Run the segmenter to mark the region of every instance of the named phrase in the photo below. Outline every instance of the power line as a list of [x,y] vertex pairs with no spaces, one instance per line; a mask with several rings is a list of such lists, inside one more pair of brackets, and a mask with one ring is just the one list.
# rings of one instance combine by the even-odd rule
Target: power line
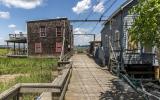
[[104,12],[100,17],[100,21],[106,13],[110,10],[117,1],[118,0],[114,0],[114,1]]
[[[83,22],[77,26],[79,27],[85,22],[96,22],[96,24],[91,30],[89,33],[93,33],[97,27],[100,22],[104,22],[107,20],[102,20],[102,19],[104,16],[112,7],[116,2],[118,0],[114,0],[112,4],[101,14],[99,20],[88,20],[89,17],[93,14],[93,10],[91,11],[85,19],[86,20],[72,20],[72,22]],[[110,1],[111,0],[107,0],[104,4],[105,5],[109,3]],[[97,2],[96,5],[97,5],[101,2]],[[99,34],[100,34],[100,33],[99,32]]]
[[[96,28],[98,24],[100,22],[101,22],[104,15],[104,14],[108,12],[116,2],[118,0],[114,0],[114,2],[105,10],[103,14],[102,13],[99,19],[99,22],[97,22],[96,24],[90,32],[90,33],[94,32],[94,31]],[[109,0],[105,3],[106,6],[107,2],[108,4],[110,0]],[[105,21],[106,21],[106,20],[105,19]],[[99,32],[99,34],[100,34],[100,33]]]
[[[93,10],[91,10],[91,11],[85,19],[85,20],[89,20],[87,19],[93,14]],[[84,24],[83,21],[82,23],[77,26],[79,27]],[[94,5],[98,5],[100,3],[96,1],[96,4]]]

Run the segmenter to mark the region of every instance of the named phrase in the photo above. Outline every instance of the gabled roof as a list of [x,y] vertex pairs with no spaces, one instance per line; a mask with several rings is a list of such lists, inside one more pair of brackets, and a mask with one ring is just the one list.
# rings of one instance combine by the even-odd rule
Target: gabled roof
[[116,11],[112,13],[112,15],[108,17],[108,18],[104,24],[108,23],[108,21],[109,21],[118,13],[122,10],[128,5],[134,1],[135,0],[128,0],[122,4]]

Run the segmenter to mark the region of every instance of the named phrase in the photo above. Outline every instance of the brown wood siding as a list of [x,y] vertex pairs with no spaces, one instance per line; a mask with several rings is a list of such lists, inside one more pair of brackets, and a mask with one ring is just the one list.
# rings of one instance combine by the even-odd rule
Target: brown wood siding
[[[52,20],[48,21],[47,20],[45,21],[40,21],[28,22],[27,25],[28,41],[28,55],[31,56],[37,56],[35,55],[44,56],[53,56],[58,55],[61,53],[56,53],[56,43],[57,41],[61,42],[63,41],[63,37],[56,37],[56,27],[62,27],[62,33],[63,35],[64,24],[64,20],[56,20],[50,21]],[[70,41],[69,42],[65,42],[65,52],[68,52],[68,48],[67,48],[68,46],[66,45],[71,44],[70,37],[72,33],[69,28],[70,24],[68,20],[65,20],[66,27],[65,28],[65,33],[66,41]],[[42,53],[40,54],[35,53],[35,43],[39,43],[41,42],[42,44]],[[40,28],[41,26],[45,26],[46,28],[46,37],[40,37]]]

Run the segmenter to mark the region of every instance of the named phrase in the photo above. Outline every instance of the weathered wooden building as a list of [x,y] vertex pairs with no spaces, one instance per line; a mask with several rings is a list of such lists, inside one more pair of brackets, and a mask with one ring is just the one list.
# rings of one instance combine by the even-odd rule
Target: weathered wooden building
[[[72,26],[70,25],[70,21],[66,18],[60,18],[56,19],[52,19],[42,20],[28,21],[27,24],[27,33],[28,40],[27,38],[28,46],[28,55],[31,56],[59,56],[61,53],[62,49],[64,49],[64,54],[65,53],[69,52],[73,47],[73,37]],[[63,47],[64,44],[64,48]]]
[[157,60],[155,58],[155,52],[153,47],[146,47],[142,45],[140,45],[140,43],[137,44],[130,41],[130,36],[128,30],[131,26],[133,22],[136,17],[136,15],[131,15],[129,12],[133,6],[137,4],[138,2],[138,0],[128,0],[123,4],[108,18],[104,24],[104,27],[101,32],[102,44],[103,49],[105,54],[104,56],[106,65],[110,65],[111,59],[113,58],[117,60],[118,60],[120,67],[121,65],[121,70],[125,69],[129,75],[133,78],[153,78],[154,76],[154,72],[155,66],[158,66]]

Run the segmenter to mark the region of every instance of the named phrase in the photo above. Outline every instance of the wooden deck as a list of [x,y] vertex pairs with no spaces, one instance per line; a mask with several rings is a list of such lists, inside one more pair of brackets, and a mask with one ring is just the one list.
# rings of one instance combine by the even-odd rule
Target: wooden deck
[[119,77],[114,76],[109,72],[108,71],[103,69],[98,65],[94,62],[94,60],[90,58],[86,55],[82,55],[75,55],[72,57],[73,65],[72,75],[70,81],[69,86],[68,84],[68,89],[65,96],[65,100],[136,100],[143,100],[141,96],[140,96],[135,92],[133,90],[130,86],[123,81],[119,79],[117,78]]
[[112,75],[107,71],[102,70],[95,62],[86,55],[75,55],[72,57],[73,63],[73,69],[71,78],[70,83],[68,87],[68,91],[67,91],[65,96],[65,100],[99,100],[102,94],[103,93],[107,90],[111,90],[113,87],[112,81],[115,79],[116,79],[116,77]]

